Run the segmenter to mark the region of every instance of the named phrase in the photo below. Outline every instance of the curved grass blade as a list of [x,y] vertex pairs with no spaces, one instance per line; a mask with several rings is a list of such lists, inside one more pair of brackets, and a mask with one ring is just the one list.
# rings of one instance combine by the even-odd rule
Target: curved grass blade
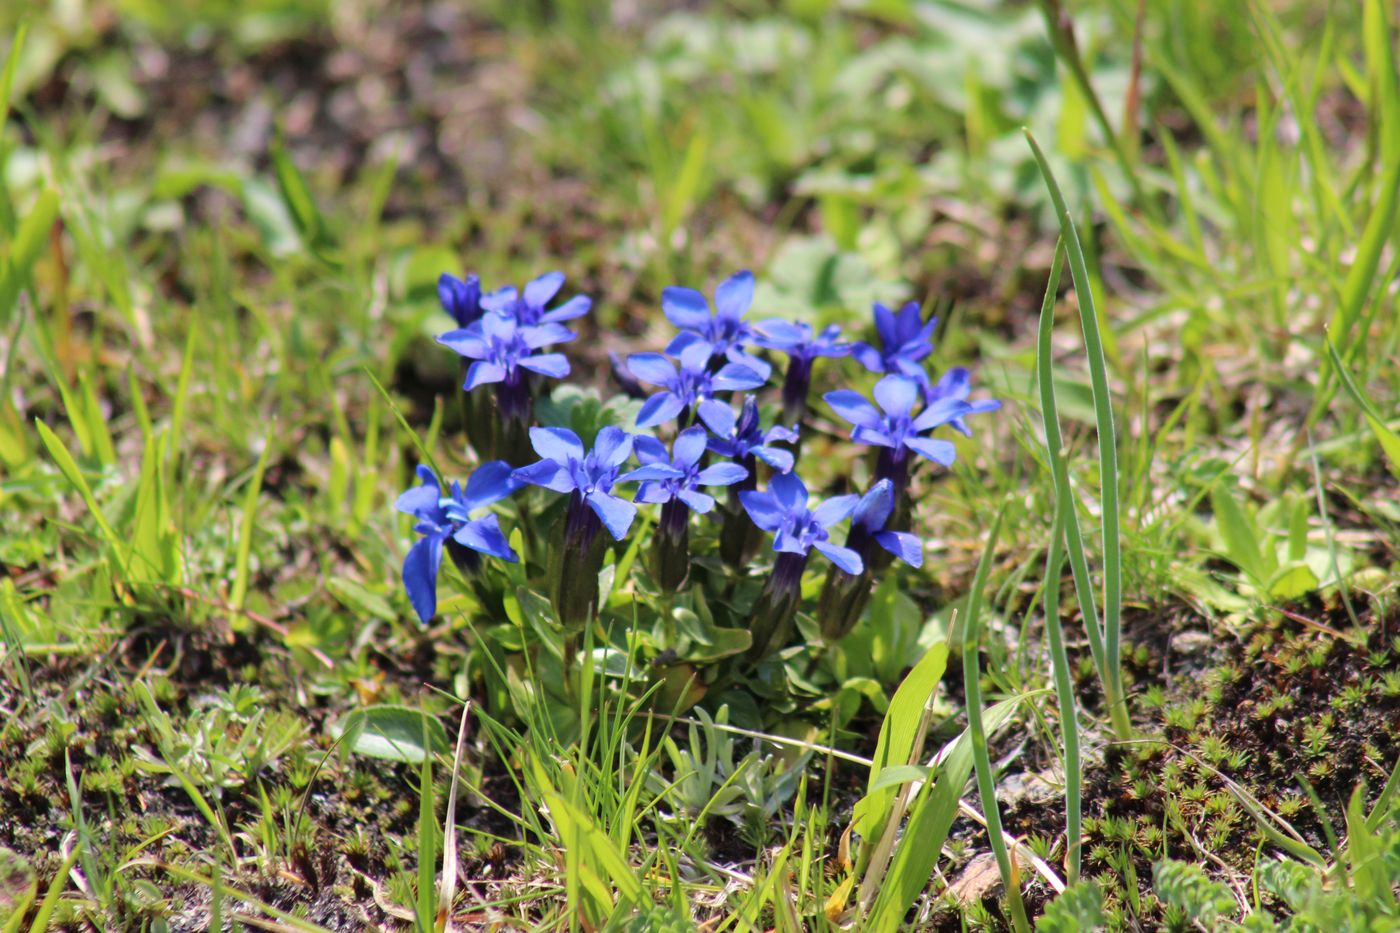
[[1114,731],[1120,739],[1130,737],[1131,729],[1122,689],[1121,653],[1122,563],[1116,437],[1103,343],[1097,311],[1083,250],[1072,218],[1048,162],[1029,130],[1023,130],[1040,169],[1058,216],[1077,297],[1095,407],[1100,467],[1104,586],[1103,622],[1104,626],[1104,675]]

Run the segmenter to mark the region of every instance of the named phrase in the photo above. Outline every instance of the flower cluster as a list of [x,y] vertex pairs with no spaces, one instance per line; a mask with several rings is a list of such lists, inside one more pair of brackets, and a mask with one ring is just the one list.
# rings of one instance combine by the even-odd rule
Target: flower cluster
[[[676,331],[662,352],[633,353],[624,360],[610,354],[613,376],[626,394],[643,400],[631,429],[608,423],[585,431],[535,423],[535,402],[549,381],[569,375],[569,360],[554,348],[578,336],[565,324],[587,314],[591,301],[579,295],[551,307],[565,282],[562,273],[543,274],[523,287],[484,292],[477,276],[440,278],[441,305],[458,326],[437,339],[462,358],[470,443],[486,461],[461,488],[454,482],[446,493],[433,471],[419,467],[420,484],[402,495],[396,506],[414,517],[420,538],[404,561],[404,580],[413,608],[425,622],[435,613],[437,575],[444,549],[466,573],[476,572],[482,555],[519,560],[490,508],[528,486],[567,497],[560,510],[536,511],[523,493],[512,501],[522,532],[527,568],[545,566],[545,582],[560,624],[574,632],[598,614],[599,577],[609,541],[623,541],[635,526],[640,506],[659,507],[646,556],[655,588],[670,595],[687,587],[697,565],[713,574],[717,564],[691,560],[691,528],[718,524],[718,555],[736,578],[747,573],[765,536],[771,536],[773,567],[748,611],[751,659],[781,649],[790,637],[810,555],[821,554],[830,564],[817,612],[825,636],[839,638],[859,619],[877,573],[895,558],[919,567],[923,543],[908,529],[910,484],[917,460],[952,465],[955,445],[933,433],[944,426],[969,435],[967,417],[999,408],[996,401],[970,401],[970,373],[958,367],[935,381],[927,371],[936,319],[923,320],[917,303],[894,312],[877,303],[873,315],[878,344],[845,341],[837,325],[818,329],[806,321],[749,320],[755,277],[745,270],[718,284],[711,302],[696,289],[665,288],[661,308]],[[874,477],[868,489],[813,502],[796,466],[816,361],[849,357],[881,377],[873,386],[873,400],[850,388],[824,393],[828,407],[852,426],[851,439],[876,451]],[[765,421],[759,394],[773,379],[773,359],[786,356],[779,421]],[[552,525],[538,530],[535,519],[553,515]],[[479,389],[495,387],[488,401]]]

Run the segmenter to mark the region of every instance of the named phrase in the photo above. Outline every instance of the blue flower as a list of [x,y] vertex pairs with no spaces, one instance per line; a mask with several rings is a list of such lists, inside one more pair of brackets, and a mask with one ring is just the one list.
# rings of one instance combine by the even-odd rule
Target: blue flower
[[739,462],[753,456],[781,473],[790,472],[795,461],[792,452],[771,445],[777,442],[795,442],[798,436],[797,431],[776,425],[765,431],[761,428],[757,400],[749,395],[744,401],[740,415],[736,417],[730,405],[716,400],[702,401],[697,408],[698,416],[714,435],[708,440],[708,448],[715,453]]
[[662,391],[651,396],[638,411],[636,425],[640,428],[652,427],[672,419],[719,391],[736,391],[753,389],[763,385],[767,378],[743,363],[736,362],[727,363],[714,373],[709,372],[708,364],[713,354],[710,344],[695,342],[680,350],[678,366],[659,353],[642,353],[629,355],[627,365],[628,371],[641,382],[662,387]]
[[474,551],[514,562],[519,559],[501,530],[496,515],[489,513],[479,518],[471,518],[472,513],[512,494],[522,484],[512,478],[510,466],[501,460],[483,464],[470,476],[464,489],[454,480],[448,496],[443,496],[440,483],[431,469],[421,465],[416,469],[421,484],[404,492],[396,502],[395,508],[418,519],[414,529],[424,537],[414,544],[405,558],[402,571],[404,584],[414,609],[423,622],[429,621],[436,611],[436,585],[444,546],[450,540]]
[[[634,445],[637,458],[644,466],[659,464],[671,467],[678,474],[674,477],[644,482],[639,488],[634,501],[661,505],[678,499],[696,513],[707,513],[714,507],[714,497],[699,490],[699,486],[728,486],[747,478],[748,470],[733,462],[720,462],[701,468],[700,461],[707,448],[707,430],[700,426],[693,426],[679,433],[673,444],[673,453],[669,455],[660,440],[647,436],[636,436]],[[620,478],[633,479],[633,473]]]
[[523,380],[520,368],[555,378],[561,378],[570,372],[570,365],[562,353],[535,353],[542,347],[571,340],[575,335],[560,324],[552,322],[526,327],[509,315],[498,310],[490,310],[472,327],[451,331],[438,337],[437,342],[474,361],[469,367],[464,387],[467,392],[483,384],[496,383],[517,384]]
[[585,296],[575,296],[552,310],[546,310],[546,305],[557,295],[565,280],[565,276],[559,272],[548,272],[528,283],[521,294],[514,286],[507,286],[482,297],[481,306],[489,311],[498,311],[514,319],[522,326],[528,327],[540,324],[559,323],[580,317],[588,312],[591,307],[591,299]]
[[860,499],[851,516],[851,527],[847,539],[846,546],[864,555],[867,542],[872,541],[880,547],[914,567],[921,567],[923,558],[922,543],[918,537],[907,532],[885,530],[885,526],[894,509],[896,495],[893,483],[888,479],[881,479]]
[[475,275],[468,275],[465,281],[445,273],[438,279],[438,295],[443,308],[456,322],[459,328],[466,328],[480,319],[482,312],[481,301],[482,293],[479,278]]
[[579,436],[569,429],[553,427],[533,427],[529,432],[531,443],[542,460],[516,470],[512,474],[515,479],[562,493],[573,493],[588,506],[615,540],[621,540],[625,536],[636,514],[636,505],[613,494],[614,485],[619,481],[662,479],[673,477],[677,471],[657,464],[633,471],[626,477],[619,477],[620,468],[632,454],[633,438],[615,426],[606,426],[598,432],[593,450],[586,451]]
[[882,344],[880,350],[865,342],[854,344],[852,355],[871,372],[900,373],[920,379],[926,379],[921,361],[933,352],[932,336],[938,320],[933,316],[926,322],[922,322],[918,302],[909,302],[896,313],[881,303],[875,303],[873,313],[876,329]]
[[814,358],[822,357],[841,357],[849,355],[853,349],[851,345],[840,341],[841,329],[832,324],[817,334],[807,322],[790,322],[774,318],[757,325],[758,336],[755,341],[757,345],[784,352],[790,357],[782,392],[785,418],[793,423],[799,422],[805,412]]
[[906,449],[946,467],[954,462],[956,452],[952,442],[922,436],[923,433],[968,413],[970,406],[962,400],[950,397],[940,399],[916,416],[912,414],[913,407],[921,399],[921,387],[917,378],[901,375],[887,375],[873,388],[879,410],[856,391],[841,390],[825,393],[824,398],[837,414],[855,426],[851,439],[859,443],[888,448],[896,462],[903,462]]
[[812,547],[826,556],[843,571],[854,575],[863,572],[862,557],[853,550],[829,542],[829,528],[850,516],[858,504],[859,497],[854,495],[837,496],[826,500],[812,510],[808,510],[808,491],[800,479],[792,472],[773,476],[766,492],[746,491],[741,493],[741,500],[750,517],[759,528],[774,534],[774,550],[782,554],[806,555]]
[[760,374],[765,382],[771,374],[771,367],[766,362],[743,352],[756,336],[753,326],[743,318],[752,303],[755,283],[752,273],[744,269],[719,284],[715,293],[715,313],[711,313],[709,302],[700,292],[689,288],[673,286],[663,290],[662,305],[667,319],[681,331],[666,348],[667,355],[678,356],[692,344],[702,343],[709,346],[711,353],[745,365]]
[[[966,402],[971,389],[971,380],[969,371],[961,366],[948,371],[936,384],[925,380],[923,384],[924,403],[930,408],[946,398]],[[967,403],[968,409],[965,414],[980,414],[1000,409],[1002,403],[997,400],[978,400]],[[971,437],[971,432],[962,415],[948,420],[949,426],[966,436]]]

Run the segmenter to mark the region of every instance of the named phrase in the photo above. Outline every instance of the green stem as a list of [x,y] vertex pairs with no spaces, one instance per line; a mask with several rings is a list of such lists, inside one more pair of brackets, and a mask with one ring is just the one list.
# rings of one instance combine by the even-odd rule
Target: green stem
[[1066,819],[1066,861],[1067,883],[1074,884],[1080,876],[1082,856],[1082,774],[1077,715],[1070,663],[1065,648],[1063,630],[1059,616],[1060,580],[1064,558],[1062,537],[1066,513],[1072,509],[1072,502],[1058,489],[1052,536],[1047,554],[1044,607],[1053,674],[1058,702],[1064,751]]

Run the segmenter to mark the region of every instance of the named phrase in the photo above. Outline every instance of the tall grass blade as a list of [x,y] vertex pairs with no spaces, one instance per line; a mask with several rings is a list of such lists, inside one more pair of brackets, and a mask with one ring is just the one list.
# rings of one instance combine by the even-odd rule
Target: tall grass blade
[[1080,753],[1078,723],[1071,666],[1066,652],[1063,632],[1059,614],[1060,578],[1064,562],[1063,533],[1065,516],[1074,508],[1064,489],[1057,488],[1055,516],[1046,562],[1044,608],[1053,675],[1061,722],[1065,778],[1066,824],[1066,850],[1065,865],[1068,884],[1074,884],[1080,877],[1082,858],[1082,765]]
[[1327,348],[1330,360],[1341,384],[1347,393],[1361,409],[1368,425],[1380,444],[1386,456],[1391,472],[1400,478],[1400,436],[1388,426],[1353,381],[1342,358],[1330,340],[1327,340]]
[[270,434],[264,441],[263,449],[256,463],[253,475],[245,492],[239,537],[235,560],[235,578],[229,598],[229,606],[235,610],[241,610],[245,601],[249,582],[249,571],[253,532],[256,523],[257,507],[265,470],[272,444],[272,438]]
[[1039,166],[1059,219],[1076,293],[1094,400],[1100,469],[1104,583],[1104,668],[1110,700],[1110,717],[1119,739],[1130,737],[1131,729],[1122,688],[1121,657],[1122,565],[1116,434],[1102,338],[1089,273],[1075,225],[1054,175],[1037,142],[1028,130],[1023,130]]

